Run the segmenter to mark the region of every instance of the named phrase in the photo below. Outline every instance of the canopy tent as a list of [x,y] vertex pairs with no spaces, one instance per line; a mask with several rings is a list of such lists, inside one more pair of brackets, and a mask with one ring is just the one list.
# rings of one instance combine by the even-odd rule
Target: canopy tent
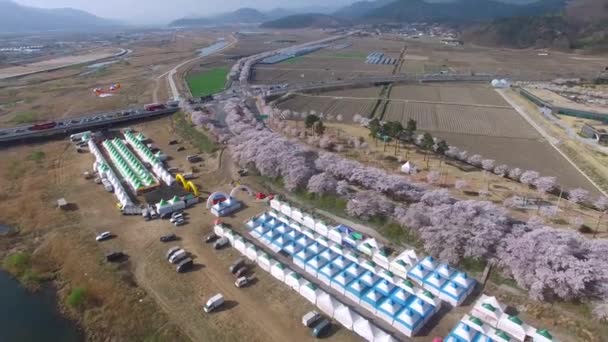
[[331,282],[331,287],[337,291],[342,294],[345,294],[345,289],[346,287],[354,278],[351,274],[343,270],[334,277]]
[[367,270],[368,271],[365,271],[360,275],[358,279],[362,281],[365,284],[370,287],[375,286],[379,279],[379,277],[371,271]]
[[293,289],[298,292],[301,286],[306,283],[306,280],[298,273],[294,271],[291,271],[285,278],[285,283]]
[[423,322],[422,317],[417,313],[409,308],[406,307],[399,312],[395,318],[392,326],[404,334],[409,337],[413,336],[421,327]]
[[328,293],[324,293],[320,295],[319,295],[317,299],[317,303],[316,304],[319,309],[328,315],[328,316],[333,317],[335,309],[340,305],[342,305],[341,303]]
[[292,259],[294,263],[298,266],[303,269],[305,269],[306,265],[306,263],[316,254],[314,254],[307,249],[302,249],[294,255]]
[[415,174],[417,170],[414,164],[409,161],[405,162],[400,168],[400,170],[402,173],[409,174]]
[[377,315],[391,325],[393,323],[396,316],[402,307],[399,303],[389,297],[385,297],[383,301],[380,304],[377,309]]
[[276,261],[266,253],[261,252],[263,253],[260,253],[257,259],[257,263],[261,269],[269,273],[272,266]]
[[357,279],[352,281],[346,286],[345,291],[345,295],[352,300],[357,303],[360,303],[363,296],[368,290],[369,286],[366,285],[361,281]]
[[272,276],[283,282],[285,281],[285,277],[288,272],[290,271],[286,266],[279,262],[278,262],[273,265],[272,265],[270,269]]
[[249,243],[249,244],[246,249],[246,257],[250,259],[252,261],[256,261],[260,253],[259,249],[254,245]]
[[373,323],[364,318],[360,317],[353,324],[353,331],[367,341],[374,342],[376,338],[381,334],[381,330],[376,327]]
[[378,308],[380,304],[384,299],[385,297],[379,292],[374,288],[371,288],[365,293],[361,299],[361,306],[366,309],[375,314],[376,314]]
[[318,286],[312,283],[308,282],[307,284],[303,285],[300,286],[300,288],[299,293],[306,299],[313,304],[316,304],[317,300],[320,295],[325,294],[324,290],[319,289]]
[[501,317],[504,313],[506,306],[500,303],[495,297],[482,294],[480,298],[476,302],[471,313],[475,316],[479,318],[493,327],[496,327]]
[[243,237],[239,236],[235,236],[234,242],[234,246],[232,246],[242,254],[245,254],[245,241]]
[[343,304],[341,304],[335,309],[334,313],[333,318],[343,326],[349,330],[353,330],[353,324],[355,320],[361,317],[356,313],[349,307]]
[[393,283],[385,279],[381,278],[375,285],[374,288],[384,296],[389,296],[395,287]]
[[328,263],[325,265],[318,271],[317,278],[321,281],[327,285],[330,285],[335,276],[343,269],[337,267],[333,264],[332,263]]
[[326,264],[327,264],[327,260],[317,255],[316,255],[306,262],[305,267],[305,271],[310,274],[316,277],[319,270]]

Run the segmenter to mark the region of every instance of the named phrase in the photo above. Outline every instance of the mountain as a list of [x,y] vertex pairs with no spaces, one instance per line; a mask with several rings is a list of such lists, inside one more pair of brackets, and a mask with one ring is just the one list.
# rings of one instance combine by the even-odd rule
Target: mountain
[[6,0],[0,0],[0,32],[19,32],[38,31],[61,30],[86,30],[113,27],[112,26],[118,24],[113,21],[101,18],[84,11],[69,8],[51,9],[45,9],[23,6],[12,1]]
[[396,0],[376,0],[372,1],[359,1],[352,4],[348,6],[344,7],[333,13],[337,17],[353,19],[362,17],[364,16],[373,10],[383,7],[389,4]]
[[374,9],[359,18],[364,21],[376,23],[387,22],[420,22],[461,23],[482,22],[500,18],[522,16],[533,16],[559,10],[564,7],[565,0],[542,0],[528,4],[512,4],[490,0],[460,0],[449,2],[431,3],[420,0],[397,0],[387,5]]
[[169,26],[189,27],[190,26],[209,26],[216,25],[239,24],[247,24],[260,23],[269,20],[269,17],[256,9],[248,8],[241,8],[233,12],[226,13],[211,17],[193,18],[186,18],[178,19],[170,23]]
[[340,18],[334,16],[316,13],[310,13],[308,14],[300,14],[289,16],[275,20],[269,21],[262,24],[261,27],[266,28],[290,29],[301,28],[330,28],[343,26],[350,24],[347,20]]
[[539,48],[584,49],[602,51],[608,51],[608,0],[576,0],[568,3],[564,10],[537,16],[525,16],[499,19],[471,27],[463,32],[462,38],[466,41],[484,45],[495,45],[522,48],[534,47]]

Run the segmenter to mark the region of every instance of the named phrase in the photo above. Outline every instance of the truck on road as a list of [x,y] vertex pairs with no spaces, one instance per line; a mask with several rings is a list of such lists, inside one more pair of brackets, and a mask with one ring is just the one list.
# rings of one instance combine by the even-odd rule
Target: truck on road
[[206,313],[209,313],[221,306],[224,302],[224,298],[222,294],[216,294],[208,300],[205,304],[203,308]]

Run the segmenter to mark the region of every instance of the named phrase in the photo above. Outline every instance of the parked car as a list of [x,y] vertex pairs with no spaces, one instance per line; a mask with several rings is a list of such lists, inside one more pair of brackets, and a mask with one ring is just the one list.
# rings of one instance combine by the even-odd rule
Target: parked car
[[320,314],[316,311],[311,311],[307,313],[302,317],[302,324],[307,327],[311,327],[312,326],[322,318],[321,314]]
[[171,256],[177,252],[177,251],[181,250],[181,247],[177,246],[176,246],[169,249],[166,254],[166,259],[169,260]]
[[229,240],[227,238],[223,237],[219,239],[214,243],[214,249],[220,249],[224,247],[228,244]]
[[119,251],[116,251],[108,253],[105,255],[106,261],[111,262],[115,262],[121,260],[125,255],[123,252]]
[[173,254],[169,259],[169,262],[173,264],[177,264],[188,257],[188,253],[183,249],[181,249]]
[[185,224],[186,222],[183,218],[179,218],[181,219],[178,219],[174,222],[172,223],[176,226],[179,226]]
[[234,273],[237,278],[241,277],[245,275],[249,268],[247,265],[248,264],[243,264],[240,268],[239,267],[235,273]]
[[177,236],[174,234],[168,234],[170,235],[165,235],[160,237],[160,241],[163,242],[169,242],[177,240]]
[[330,328],[331,327],[331,323],[328,319],[323,319],[321,322],[315,325],[312,331],[312,336],[316,338],[322,337]]
[[106,231],[101,233],[96,236],[96,241],[100,242],[111,238],[112,236],[112,234],[108,231]]
[[172,215],[170,219],[170,222],[173,223],[177,222],[179,220],[183,220],[184,218],[183,214],[181,213],[177,215]]
[[244,258],[240,258],[234,262],[229,268],[229,271],[233,274],[235,274],[238,270],[240,268],[245,265],[246,259]]
[[236,279],[235,284],[235,285],[237,288],[241,288],[246,286],[251,283],[251,281],[255,278],[251,277],[248,277],[244,276]]
[[207,313],[211,312],[221,306],[224,302],[224,298],[222,294],[216,294],[208,300],[205,304],[203,308],[206,313]]
[[214,233],[210,233],[212,234],[207,235],[204,240],[206,243],[210,243],[215,241],[218,237],[219,236]]
[[190,258],[188,257],[179,262],[176,268],[176,270],[178,273],[182,273],[187,271],[192,268],[193,264],[193,260]]

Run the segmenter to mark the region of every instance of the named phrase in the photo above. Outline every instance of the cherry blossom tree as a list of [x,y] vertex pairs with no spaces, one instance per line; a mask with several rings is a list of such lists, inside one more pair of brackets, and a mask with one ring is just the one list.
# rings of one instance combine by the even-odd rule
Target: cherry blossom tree
[[581,188],[577,188],[570,190],[568,193],[568,197],[567,197],[569,201],[575,204],[579,204],[588,200],[589,193],[590,192],[586,190]]
[[538,172],[534,171],[525,171],[521,174],[520,181],[520,182],[524,184],[529,186],[529,185],[533,184],[536,179],[540,176]]
[[481,162],[482,168],[487,171],[491,172],[494,170],[495,164],[495,160],[491,159],[483,159]]
[[338,181],[336,187],[336,193],[341,196],[346,197],[350,194],[350,188],[347,181],[341,180],[342,181]]
[[350,199],[347,203],[346,211],[348,215],[360,218],[366,220],[379,216],[388,216],[392,214],[395,206],[388,200],[374,191],[361,191],[356,193],[354,197]]
[[475,154],[468,158],[468,163],[474,166],[480,167],[482,164],[483,157],[482,156],[478,154]]
[[337,180],[332,176],[326,173],[320,173],[311,177],[308,182],[307,189],[310,193],[318,194],[331,193],[335,193],[337,186]]
[[519,168],[514,168],[510,170],[508,174],[508,177],[515,180],[519,180],[522,174],[522,170]]
[[508,174],[509,168],[506,164],[502,164],[497,166],[496,166],[493,171],[496,175],[503,177]]
[[359,114],[355,114],[353,117],[353,122],[356,123],[361,123],[362,116]]
[[608,210],[608,197],[604,196],[601,196],[597,198],[598,199],[594,202],[594,206],[600,211],[604,212]]

